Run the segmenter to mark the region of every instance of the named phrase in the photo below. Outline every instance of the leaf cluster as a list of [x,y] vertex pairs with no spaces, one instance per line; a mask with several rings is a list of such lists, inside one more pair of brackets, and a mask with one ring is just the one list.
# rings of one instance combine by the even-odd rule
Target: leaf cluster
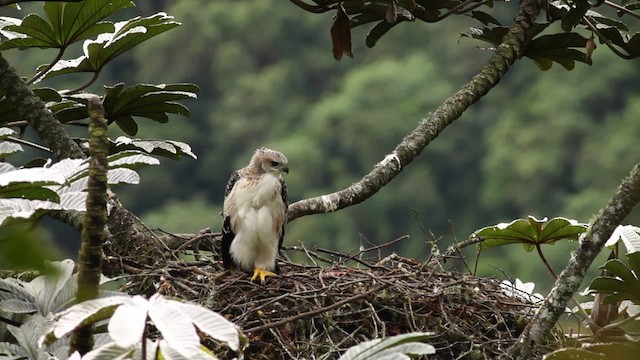
[[523,244],[526,251],[531,251],[543,244],[553,244],[560,240],[577,240],[581,234],[587,230],[587,225],[578,223],[576,220],[572,220],[561,217],[556,217],[549,220],[546,218],[539,220],[532,216],[529,216],[525,219],[516,219],[509,223],[503,223],[480,229],[472,234],[470,238],[479,238],[481,241],[477,247],[481,250],[503,245],[519,243]]
[[[28,167],[18,168],[6,162],[0,163],[0,225],[7,225],[6,219],[24,219],[41,215],[47,211],[60,210],[73,210],[84,211],[87,196],[86,192],[89,160],[77,159],[64,159],[56,163],[32,164]],[[159,164],[158,160],[150,156],[132,144],[128,149],[121,149],[115,152],[108,158],[109,168],[107,179],[108,184],[113,185],[125,183],[130,184],[139,184],[140,178],[135,169],[145,166]],[[6,128],[0,128],[0,133],[5,134],[0,136],[0,157],[4,157],[22,150],[21,145],[9,142],[13,131]],[[156,145],[167,147],[175,145],[157,140]],[[147,149],[151,148],[151,153],[156,150],[149,145]],[[170,152],[162,148],[162,153]],[[174,149],[176,157],[179,150]]]
[[[78,3],[48,2],[44,4],[44,17],[37,14],[30,14],[22,19],[4,17],[0,23],[0,32],[8,39],[0,44],[0,51],[11,49],[53,48],[58,50],[58,54],[50,63],[39,66],[36,73],[28,82],[35,83],[45,79],[72,73],[93,73],[92,77],[83,85],[75,89],[61,91],[50,88],[33,89],[61,123],[72,124],[87,118],[87,100],[95,94],[80,92],[95,82],[103,68],[113,60],[141,43],[180,25],[170,16],[163,12],[147,17],[137,17],[116,23],[104,19],[116,12],[135,5],[129,0],[87,0]],[[161,123],[167,123],[170,114],[189,116],[189,110],[177,101],[197,98],[198,87],[191,84],[140,84],[127,87],[121,82],[113,86],[105,86],[105,94],[101,97],[109,124],[114,123],[129,135],[135,135],[139,129],[134,117],[145,117]],[[12,103],[4,97],[0,103],[0,114],[3,124],[12,123],[22,120]],[[69,46],[82,41],[83,56],[67,60],[62,59]]]
[[[546,21],[537,23],[522,55],[531,58],[541,70],[549,70],[554,62],[558,63],[568,70],[573,70],[576,61],[591,65],[591,55],[596,46],[594,39],[594,35],[613,52],[622,58],[631,59],[640,56],[640,33],[630,33],[630,27],[623,21],[622,16],[640,18],[636,10],[640,8],[640,3],[636,0],[622,0],[620,5],[610,2],[599,1],[595,3],[584,0],[575,1],[553,1],[545,2]],[[433,1],[411,0],[389,0],[365,2],[355,0],[337,1],[326,1],[314,0],[314,6],[301,0],[292,1],[305,10],[316,13],[335,11],[336,15],[331,31],[334,57],[338,60],[345,54],[352,57],[351,42],[351,28],[367,24],[374,24],[366,36],[365,42],[368,47],[372,47],[390,30],[402,22],[419,20],[428,23],[438,22],[452,15],[467,15],[482,23],[483,27],[475,27],[461,35],[486,42],[497,48],[509,29],[488,12],[474,9],[481,7],[493,8],[494,0],[443,0]],[[606,11],[595,11],[603,5],[614,9],[617,19],[607,15]],[[557,33],[551,25],[559,22],[562,31]],[[585,37],[584,32],[591,32],[591,37]]]

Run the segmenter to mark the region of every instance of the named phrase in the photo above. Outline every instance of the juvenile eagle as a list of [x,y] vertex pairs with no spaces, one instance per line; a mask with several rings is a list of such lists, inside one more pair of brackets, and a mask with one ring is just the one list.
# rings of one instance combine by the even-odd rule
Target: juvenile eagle
[[288,204],[288,192],[287,187],[282,177],[283,172],[289,173],[287,158],[280,152],[263,147],[256,150],[248,166],[238,170],[233,173],[226,186],[223,213],[222,246],[222,258],[225,269],[235,267],[243,271],[249,272],[253,271],[252,281],[259,279],[263,283],[266,276],[275,276],[278,271],[276,258],[283,242]]

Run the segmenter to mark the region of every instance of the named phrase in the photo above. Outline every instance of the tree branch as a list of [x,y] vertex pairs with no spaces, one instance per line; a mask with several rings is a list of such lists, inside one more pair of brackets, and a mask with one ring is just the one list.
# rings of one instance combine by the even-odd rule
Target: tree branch
[[86,158],[78,145],[73,141],[65,130],[62,125],[46,107],[42,100],[30,90],[25,82],[0,53],[0,90],[14,105],[17,109],[20,116],[25,119],[52,152],[58,159],[71,158]]
[[[87,190],[86,211],[84,217],[84,224],[81,236],[81,245],[78,262],[78,271],[76,301],[78,303],[98,297],[102,259],[102,247],[106,239],[105,227],[107,220],[107,191],[108,153],[109,143],[107,135],[107,125],[104,108],[99,98],[95,96],[89,99],[88,108],[90,119],[89,133],[91,138],[90,145],[90,158]],[[81,354],[85,354],[93,348],[94,344],[93,332],[94,326],[90,324],[78,327],[72,333],[70,341],[70,353],[77,351]]]
[[371,172],[358,181],[347,188],[333,193],[299,201],[290,205],[288,212],[288,221],[292,221],[302,216],[319,213],[331,212],[360,203],[372,196],[387,184],[418,156],[427,145],[433,140],[449,125],[459,118],[466,109],[485,95],[497,84],[510,67],[521,55],[528,40],[531,28],[540,8],[538,0],[523,0],[511,27],[487,65],[457,92],[447,99],[427,118],[421,121],[417,127],[403,139],[397,147],[373,168]]
[[587,270],[615,229],[630,212],[640,199],[640,163],[632,169],[628,176],[624,178],[618,190],[592,223],[580,242],[580,246],[572,254],[568,265],[559,276],[552,290],[525,329],[516,343],[510,350],[510,355],[517,359],[528,359],[533,346],[542,341],[549,333],[559,318],[564,312],[566,306],[572,295],[578,290]]
[[[73,141],[62,125],[46,107],[43,101],[28,88],[25,82],[0,53],[0,92],[7,96],[11,100],[21,116],[34,130],[58,159],[71,158],[87,158],[79,146]],[[122,206],[116,195],[108,189],[110,211],[108,225],[111,234],[109,246],[123,252],[114,252],[120,256],[131,256],[140,259],[144,258],[150,261],[159,255],[157,251],[149,250],[149,243],[155,243],[159,242],[148,229],[144,227],[136,216]],[[53,217],[63,221],[81,231],[83,227],[82,212],[69,210],[52,212]]]

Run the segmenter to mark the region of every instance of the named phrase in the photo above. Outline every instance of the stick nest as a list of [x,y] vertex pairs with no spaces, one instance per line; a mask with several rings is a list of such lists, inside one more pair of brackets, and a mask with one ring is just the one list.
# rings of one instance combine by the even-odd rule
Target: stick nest
[[[537,307],[524,293],[520,296],[507,295],[498,280],[445,271],[438,260],[422,263],[393,254],[384,258],[362,260],[363,250],[356,257],[329,251],[330,259],[301,246],[289,248],[279,262],[280,274],[277,278],[269,277],[263,285],[249,282],[251,274],[224,272],[214,244],[213,254],[193,261],[171,260],[156,260],[156,266],[137,267],[133,262],[117,259],[123,270],[136,274],[127,284],[127,290],[138,294],[159,292],[195,302],[221,314],[241,328],[250,341],[242,356],[247,359],[336,359],[349,347],[367,340],[418,331],[434,333],[427,342],[437,349],[430,359],[491,359],[507,355],[506,351],[516,340]],[[207,340],[203,343],[223,359],[239,356],[212,341]],[[311,266],[291,261],[289,257],[306,260]]]

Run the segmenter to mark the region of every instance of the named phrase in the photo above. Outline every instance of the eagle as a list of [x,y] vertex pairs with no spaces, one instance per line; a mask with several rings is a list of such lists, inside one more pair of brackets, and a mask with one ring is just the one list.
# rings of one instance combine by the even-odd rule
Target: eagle
[[221,251],[224,269],[236,268],[246,272],[254,271],[251,281],[259,279],[262,284],[267,276],[275,276],[279,271],[276,258],[283,243],[288,205],[288,190],[281,173],[289,173],[288,160],[281,152],[263,147],[256,150],[247,166],[234,172],[226,185],[223,212],[222,243]]

